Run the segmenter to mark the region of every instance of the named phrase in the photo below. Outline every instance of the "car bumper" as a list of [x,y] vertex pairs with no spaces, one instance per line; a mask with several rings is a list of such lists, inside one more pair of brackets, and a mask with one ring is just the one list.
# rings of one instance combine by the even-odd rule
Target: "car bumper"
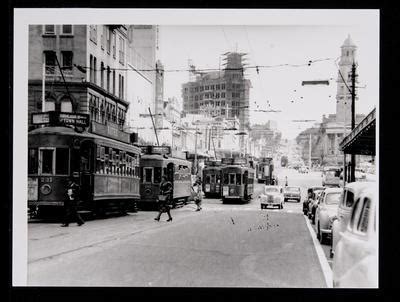
[[332,230],[330,229],[320,229],[320,232],[324,234],[328,234],[331,235],[332,234]]

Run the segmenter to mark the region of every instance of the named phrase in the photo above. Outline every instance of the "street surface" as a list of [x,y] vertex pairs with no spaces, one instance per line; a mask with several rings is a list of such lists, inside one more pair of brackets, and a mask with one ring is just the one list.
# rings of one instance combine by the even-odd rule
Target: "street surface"
[[[218,199],[203,199],[203,211],[195,212],[195,205],[191,204],[172,211],[173,222],[166,222],[167,217],[164,213],[160,222],[154,222],[155,212],[139,212],[120,217],[88,221],[80,227],[73,223],[67,228],[61,228],[59,223],[37,222],[28,224],[28,285],[35,286],[134,286],[211,287],[316,287],[320,288],[330,286],[329,247],[319,245],[302,212],[302,203],[286,202],[283,210],[275,209],[261,210],[256,198],[263,189],[263,184],[255,184],[255,195],[249,204],[224,204]],[[301,174],[294,170],[283,168],[277,171],[280,185],[284,185],[284,176],[288,177],[289,185],[301,185],[303,198],[307,187],[321,184],[320,172]]]

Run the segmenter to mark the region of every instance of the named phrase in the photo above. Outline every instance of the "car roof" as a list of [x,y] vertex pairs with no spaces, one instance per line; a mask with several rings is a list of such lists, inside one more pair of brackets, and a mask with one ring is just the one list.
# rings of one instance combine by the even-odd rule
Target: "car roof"
[[265,188],[281,188],[281,186],[277,185],[265,185]]
[[323,191],[327,194],[330,193],[340,193],[344,190],[341,188],[327,188]]
[[371,186],[371,182],[354,182],[346,184],[345,189],[350,189],[348,190],[352,191],[356,193],[360,193],[358,192],[362,191]]

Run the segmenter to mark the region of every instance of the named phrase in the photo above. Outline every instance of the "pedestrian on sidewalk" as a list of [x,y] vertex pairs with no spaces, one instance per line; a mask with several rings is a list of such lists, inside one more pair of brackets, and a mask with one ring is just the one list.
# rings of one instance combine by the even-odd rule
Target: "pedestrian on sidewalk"
[[201,179],[199,176],[198,178],[195,182],[192,187],[193,192],[195,193],[194,198],[195,203],[197,207],[196,211],[200,211],[202,208],[201,209],[202,197],[202,184]]
[[79,226],[83,225],[84,221],[83,220],[78,212],[77,205],[78,207],[79,193],[79,185],[75,182],[73,177],[70,177],[66,190],[66,194],[67,196],[65,200],[64,201],[64,217],[62,227],[68,227],[70,222],[76,221],[78,225]]
[[170,208],[172,205],[172,183],[168,181],[166,176],[164,175],[160,184],[159,199],[158,198],[159,207],[159,211],[158,216],[153,220],[159,221],[162,214],[162,213],[167,212],[168,216],[169,217],[167,221],[172,221],[172,217],[170,213]]

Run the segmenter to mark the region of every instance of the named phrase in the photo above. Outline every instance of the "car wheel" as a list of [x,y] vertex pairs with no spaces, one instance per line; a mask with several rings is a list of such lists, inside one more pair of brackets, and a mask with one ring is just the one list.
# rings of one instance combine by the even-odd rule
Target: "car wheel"
[[332,258],[334,257],[334,254],[332,248],[330,250],[330,256],[329,254],[330,258]]
[[317,231],[317,238],[321,243],[321,235],[319,226],[318,224]]
[[280,209],[283,209],[283,204],[281,202]]

